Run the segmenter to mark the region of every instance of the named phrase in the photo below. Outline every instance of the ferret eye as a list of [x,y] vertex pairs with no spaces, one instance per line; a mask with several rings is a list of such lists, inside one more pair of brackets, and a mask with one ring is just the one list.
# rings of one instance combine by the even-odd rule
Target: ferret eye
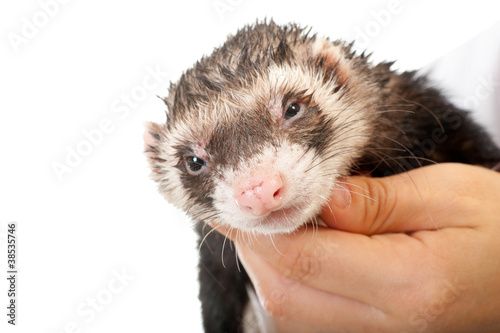
[[300,108],[299,104],[295,103],[292,103],[288,108],[285,113],[284,118],[287,119],[293,118],[295,116],[299,113],[300,109]]
[[207,163],[203,160],[195,156],[190,156],[186,157],[186,165],[189,173],[195,175],[199,174],[206,165]]

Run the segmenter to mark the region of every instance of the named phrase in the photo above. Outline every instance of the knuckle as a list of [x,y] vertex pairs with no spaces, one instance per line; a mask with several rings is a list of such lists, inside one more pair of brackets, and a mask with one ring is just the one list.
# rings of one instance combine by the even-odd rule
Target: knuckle
[[272,317],[277,318],[281,318],[285,316],[286,310],[286,306],[288,303],[289,299],[288,295],[284,289],[277,287],[259,294],[259,298],[263,309],[265,313]]
[[397,207],[397,197],[391,185],[387,181],[387,179],[370,179],[366,180],[365,187],[369,193],[365,200],[364,221],[372,221],[372,232],[376,232],[383,227]]
[[263,292],[258,293],[261,306],[264,312],[271,317],[279,319],[292,319],[296,317],[297,312],[300,312],[303,305],[294,292],[293,282],[291,285],[278,285]]
[[259,285],[258,296],[263,310],[269,315],[275,318],[292,318],[297,305],[300,301],[296,299],[296,293],[298,289],[303,281],[312,279],[319,274],[319,266],[314,254],[310,254],[304,251],[298,251],[291,254],[286,254],[281,259],[282,274],[281,278],[275,281],[270,285]]
[[319,260],[316,260],[315,256],[306,251],[299,251],[292,255],[286,255],[282,258],[285,269],[285,276],[290,279],[298,281],[307,281],[316,277],[320,274],[320,269]]

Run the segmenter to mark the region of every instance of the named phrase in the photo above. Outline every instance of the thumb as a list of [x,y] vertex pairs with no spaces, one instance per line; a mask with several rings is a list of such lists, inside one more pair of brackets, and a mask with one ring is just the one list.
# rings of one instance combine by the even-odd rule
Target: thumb
[[369,235],[392,232],[410,232],[422,230],[434,230],[449,227],[472,227],[475,222],[474,215],[482,195],[486,195],[489,185],[482,173],[492,173],[489,169],[459,164],[438,164],[413,170],[409,172],[384,178],[374,178],[358,176],[349,177],[341,182],[330,198],[329,204],[322,210],[321,217],[328,226],[341,230],[365,234]]

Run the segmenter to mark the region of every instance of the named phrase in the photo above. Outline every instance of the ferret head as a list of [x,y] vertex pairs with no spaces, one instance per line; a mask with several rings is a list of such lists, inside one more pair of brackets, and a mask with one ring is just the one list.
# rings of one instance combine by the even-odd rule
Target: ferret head
[[368,68],[364,57],[356,57],[344,43],[317,38],[295,25],[279,26],[272,22],[256,24],[242,29],[208,57],[203,58],[183,74],[177,83],[172,84],[166,102],[168,108],[166,124],[148,124],[145,136],[146,151],[152,170],[152,178],[158,183],[160,191],[168,201],[187,212],[195,220],[219,223],[242,230],[269,234],[293,231],[315,218],[328,199],[339,178],[347,174],[370,138],[368,120],[377,100],[369,76],[361,74]]

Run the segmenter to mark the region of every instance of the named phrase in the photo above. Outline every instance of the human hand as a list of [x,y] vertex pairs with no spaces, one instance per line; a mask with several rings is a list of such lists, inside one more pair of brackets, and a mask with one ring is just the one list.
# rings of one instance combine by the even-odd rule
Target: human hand
[[324,210],[321,217],[330,228],[309,226],[291,235],[257,236],[229,234],[237,246],[239,255],[253,283],[259,298],[279,332],[475,332],[500,330],[500,174],[483,168],[458,164],[439,164],[414,170],[407,173],[385,178],[348,177],[344,186],[348,191],[340,189],[332,197],[330,208]]

